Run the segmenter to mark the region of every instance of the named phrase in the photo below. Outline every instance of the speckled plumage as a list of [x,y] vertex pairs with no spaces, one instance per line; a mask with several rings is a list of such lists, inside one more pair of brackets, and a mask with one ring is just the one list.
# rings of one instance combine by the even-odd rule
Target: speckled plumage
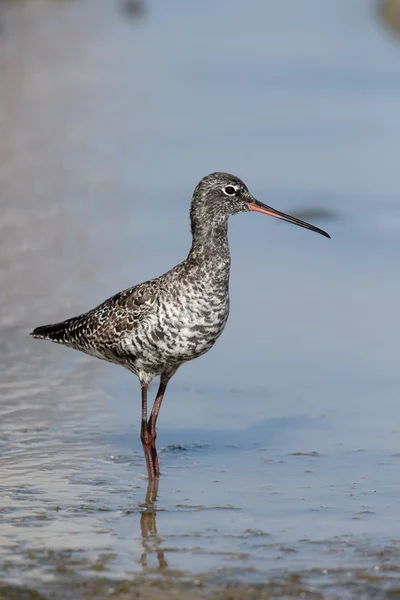
[[[94,356],[126,367],[138,376],[142,385],[142,436],[143,446],[152,445],[153,456],[144,449],[150,478],[158,475],[158,463],[155,448],[155,423],[167,382],[182,364],[202,355],[213,346],[225,327],[229,312],[229,285],[230,257],[227,234],[229,216],[241,212],[256,210],[288,220],[328,236],[320,230],[261,204],[252,197],[244,183],[235,176],[224,173],[214,173],[203,178],[194,191],[190,211],[192,238],[192,247],[186,260],[158,278],[150,280],[118,293],[88,312],[59,323],[36,328],[31,335],[36,338],[48,339]],[[146,427],[147,419],[147,386],[154,377],[161,375],[161,384],[156,400],[159,404]]]
[[[209,223],[206,231],[194,229],[193,245],[187,259],[163,275],[118,293],[88,312],[57,324],[37,328],[33,333],[34,337],[51,340],[105,360],[119,364],[131,370],[145,383],[149,383],[152,378],[163,373],[175,372],[180,365],[205,353],[211,348],[223,330],[229,314],[229,293],[228,289],[230,262],[229,249],[227,241],[227,217],[219,220],[215,228]],[[205,238],[208,242],[207,246],[202,245]]]

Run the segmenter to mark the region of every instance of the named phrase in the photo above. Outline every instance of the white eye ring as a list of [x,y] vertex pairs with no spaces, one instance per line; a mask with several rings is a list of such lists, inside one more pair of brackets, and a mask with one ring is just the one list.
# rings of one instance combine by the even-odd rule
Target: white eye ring
[[234,196],[238,189],[238,186],[232,185],[228,185],[223,188],[222,189],[223,193],[228,196]]

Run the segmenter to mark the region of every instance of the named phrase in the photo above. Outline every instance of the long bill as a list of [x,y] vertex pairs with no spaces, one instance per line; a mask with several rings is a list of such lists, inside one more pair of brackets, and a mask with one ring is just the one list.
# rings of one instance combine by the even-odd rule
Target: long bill
[[250,211],[254,211],[283,220],[288,222],[302,227],[313,231],[322,235],[330,239],[330,235],[321,229],[301,220],[281,212],[266,205],[253,198],[252,200],[248,202],[248,207]]

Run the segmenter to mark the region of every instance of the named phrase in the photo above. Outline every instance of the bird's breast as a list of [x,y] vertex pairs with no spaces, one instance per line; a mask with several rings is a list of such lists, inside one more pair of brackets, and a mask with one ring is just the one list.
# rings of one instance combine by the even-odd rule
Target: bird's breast
[[148,319],[142,324],[140,335],[145,344],[159,361],[178,363],[187,361],[202,355],[210,349],[221,334],[225,326],[229,312],[229,297],[227,293],[221,294],[209,294],[187,293],[171,298],[161,299]]

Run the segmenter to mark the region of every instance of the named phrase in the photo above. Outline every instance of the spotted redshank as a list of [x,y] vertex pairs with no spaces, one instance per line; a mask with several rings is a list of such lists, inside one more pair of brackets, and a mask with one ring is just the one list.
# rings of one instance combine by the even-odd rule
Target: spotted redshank
[[[213,346],[225,327],[229,312],[229,290],[230,256],[228,241],[228,217],[243,212],[256,211],[300,226],[330,238],[326,232],[310,224],[276,210],[256,200],[238,177],[222,172],[216,172],[203,178],[194,190],[190,210],[192,245],[187,258],[165,274],[120,292],[88,312],[62,322],[38,327],[30,334],[35,338],[50,340],[124,367],[133,372],[140,379],[142,403],[141,436],[149,479],[157,478],[160,473],[156,447],[156,423],[168,382],[182,364],[203,355]],[[160,376],[160,384],[149,419],[147,415],[147,391],[150,383],[155,376]]]

